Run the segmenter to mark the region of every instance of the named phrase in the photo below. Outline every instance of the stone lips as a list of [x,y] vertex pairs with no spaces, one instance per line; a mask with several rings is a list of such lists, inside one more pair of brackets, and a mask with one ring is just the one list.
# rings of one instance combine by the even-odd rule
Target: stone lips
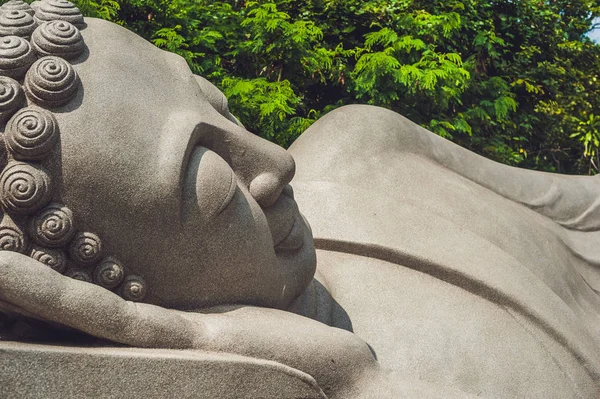
[[33,246],[33,247],[30,253],[30,257],[44,264],[60,273],[64,272],[67,267],[67,260],[66,256],[63,251],[56,249],[50,249],[37,246]]
[[56,248],[65,246],[72,239],[75,234],[75,223],[73,214],[71,210],[65,206],[57,203],[52,203],[43,209],[30,220],[28,227],[29,234],[35,242],[43,246]]
[[18,80],[23,78],[31,66],[36,61],[36,57],[29,43],[24,39],[14,35],[0,38],[0,75],[10,77]]
[[20,108],[25,105],[25,95],[21,86],[18,82],[11,78],[3,76],[0,76],[0,123],[4,123],[8,119]]
[[26,163],[15,161],[10,161],[0,175],[0,202],[7,211],[17,214],[24,215],[32,213],[43,207],[50,201],[52,194],[52,190],[50,178],[44,170],[38,167]]
[[35,51],[42,56],[51,55],[58,56],[69,60],[75,58],[80,55],[84,48],[84,44],[83,39],[78,29],[73,25],[66,21],[51,21],[43,24],[36,29],[33,33],[31,41],[32,46]]
[[29,99],[39,105],[50,107],[58,107],[66,104],[74,97],[77,92],[79,84],[79,79],[71,64],[59,57],[53,56],[45,56],[36,61],[27,72],[24,83],[25,91]]
[[30,108],[23,108],[16,113],[8,122],[5,135],[7,145],[15,159],[24,160],[40,160],[46,158],[54,148],[59,138],[59,131],[57,122],[53,114],[45,110]]
[[22,10],[12,10],[0,13],[0,36],[14,35],[25,38],[29,38],[36,28],[37,24],[31,14]]
[[68,1],[62,0],[43,0],[45,1],[36,2],[33,7],[35,11],[34,17],[37,23],[41,24],[45,22],[57,20],[69,22],[74,25],[80,27],[84,26],[84,21],[83,16],[78,8]]
[[33,16],[34,12],[34,11],[31,6],[23,1],[19,0],[10,0],[2,5],[1,7],[0,5],[0,13],[14,11],[14,10],[23,11]]

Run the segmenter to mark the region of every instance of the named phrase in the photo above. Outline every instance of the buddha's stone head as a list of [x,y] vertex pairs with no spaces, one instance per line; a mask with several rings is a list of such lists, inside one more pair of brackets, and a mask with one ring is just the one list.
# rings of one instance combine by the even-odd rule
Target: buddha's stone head
[[193,308],[226,303],[242,303],[284,308],[307,287],[315,271],[315,253],[309,228],[299,213],[288,183],[294,175],[294,161],[286,151],[244,130],[229,113],[224,96],[207,81],[194,75],[181,57],[158,49],[138,36],[114,24],[94,19],[83,20],[75,6],[63,0],[44,0],[30,9],[20,1],[10,1],[0,11],[0,29],[3,16],[35,24],[35,30],[14,30],[13,35],[0,37],[0,116],[6,149],[0,183],[3,218],[0,228],[0,247],[29,255],[70,276],[92,281],[129,298],[176,308]]

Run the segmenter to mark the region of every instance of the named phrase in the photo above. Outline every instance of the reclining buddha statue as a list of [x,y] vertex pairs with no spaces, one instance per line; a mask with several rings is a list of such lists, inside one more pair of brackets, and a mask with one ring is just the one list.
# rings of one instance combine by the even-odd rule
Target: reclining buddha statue
[[116,24],[82,17],[78,9],[65,0],[45,0],[29,4],[13,0],[0,7],[0,352],[0,397],[287,398],[600,398],[600,181],[595,177],[566,176],[523,170],[494,163],[442,139],[389,110],[364,105],[348,106],[332,111],[308,129],[287,151],[250,133],[229,113],[225,96],[206,80],[193,74],[181,57],[161,50]]

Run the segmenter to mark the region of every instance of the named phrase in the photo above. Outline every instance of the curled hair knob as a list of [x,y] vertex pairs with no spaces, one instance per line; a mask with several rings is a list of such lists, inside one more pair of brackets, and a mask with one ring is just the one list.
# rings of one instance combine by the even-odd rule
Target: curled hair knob
[[35,10],[34,18],[39,25],[45,22],[57,20],[70,22],[72,24],[76,26],[82,27],[84,24],[83,16],[79,9],[71,2],[64,0],[43,0],[32,5]]
[[45,56],[36,61],[27,72],[24,83],[25,91],[29,99],[39,105],[47,107],[58,107],[66,104],[74,97],[78,89],[79,79],[71,64],[62,58],[53,56]]
[[25,97],[24,92],[20,84],[13,79],[5,76],[0,76],[0,123],[4,123],[20,108],[25,105]]
[[31,40],[32,47],[35,52],[43,56],[54,55],[69,60],[76,58],[81,54],[84,48],[84,42],[78,28],[66,21],[53,21],[46,22],[37,28],[33,33]]
[[0,36],[6,36],[13,35],[28,39],[36,28],[36,23],[32,15],[25,11],[15,9],[0,13]]
[[16,214],[30,214],[45,206],[49,201],[52,195],[51,182],[47,173],[42,169],[26,163],[15,161],[10,161],[0,175],[0,202],[5,209]]
[[7,76],[17,80],[22,79],[31,66],[35,62],[36,57],[28,41],[18,36],[6,36],[0,38],[0,75]]
[[23,231],[8,214],[4,214],[0,223],[0,250],[10,251],[14,252],[25,253],[27,249],[27,244],[26,237]]
[[33,217],[29,220],[28,230],[29,234],[34,241],[42,246],[53,247],[61,247],[67,244],[72,239],[75,234],[75,225],[73,212],[68,208],[62,204],[52,203],[40,211]]
[[65,276],[70,277],[76,280],[92,283],[92,278],[90,274],[85,270],[78,268],[74,267],[70,267],[65,273],[64,272]]
[[64,252],[57,249],[53,249],[45,248],[38,246],[34,245],[30,252],[30,257],[40,262],[56,271],[60,273],[64,272],[67,267],[67,258]]
[[18,11],[23,11],[33,16],[34,12],[33,8],[28,4],[21,0],[10,0],[2,5],[1,7],[0,5],[0,13],[8,12],[17,10]]
[[94,274],[94,282],[108,289],[111,289],[117,287],[123,281],[125,273],[123,266],[115,259],[111,258],[107,258],[102,261],[95,269]]
[[142,277],[133,275],[131,275],[126,277],[121,286],[120,291],[121,296],[126,300],[138,302],[143,300],[145,298],[147,291],[146,283]]
[[101,259],[103,252],[102,243],[99,237],[95,234],[88,232],[80,232],[75,235],[69,247],[69,255],[74,262],[81,266],[89,266],[95,264]]
[[41,160],[47,157],[55,147],[59,137],[58,125],[53,114],[41,109],[25,108],[18,111],[9,121],[6,128],[6,141],[7,145],[15,159],[24,160]]

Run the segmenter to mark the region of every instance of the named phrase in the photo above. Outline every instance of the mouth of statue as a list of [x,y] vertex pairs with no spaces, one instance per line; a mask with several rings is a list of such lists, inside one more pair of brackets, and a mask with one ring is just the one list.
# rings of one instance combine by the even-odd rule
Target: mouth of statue
[[297,250],[301,248],[304,242],[304,233],[301,219],[299,215],[294,216],[292,225],[288,232],[282,238],[275,242],[274,249],[275,247],[276,252],[281,251],[292,251]]

